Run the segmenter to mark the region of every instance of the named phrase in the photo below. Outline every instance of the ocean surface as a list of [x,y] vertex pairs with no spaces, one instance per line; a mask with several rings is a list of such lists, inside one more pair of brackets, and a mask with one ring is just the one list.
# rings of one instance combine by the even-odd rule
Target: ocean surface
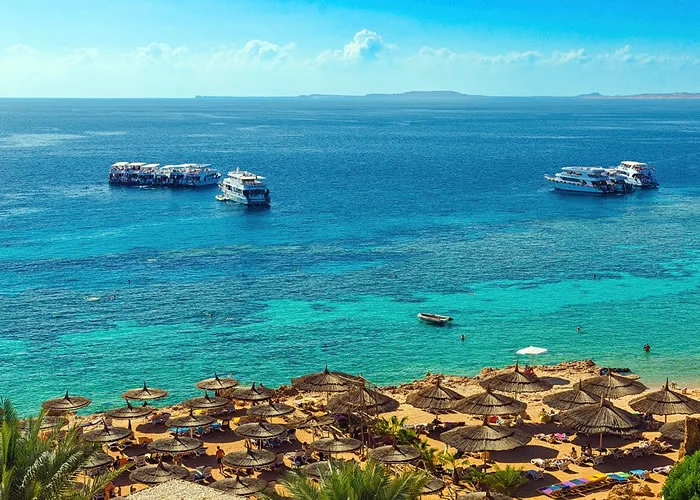
[[[380,385],[408,381],[430,372],[474,375],[484,366],[514,363],[516,350],[531,345],[549,349],[537,363],[592,358],[599,364],[631,368],[652,385],[668,376],[682,385],[700,380],[700,101],[484,100],[449,101],[360,99],[352,100],[265,99],[191,100],[0,100],[0,395],[11,398],[24,414],[37,412],[41,401],[69,392],[93,398],[92,412],[121,405],[120,393],[144,383],[171,391],[170,403],[200,394],[192,384],[217,372],[275,387],[295,376],[325,368],[363,374]],[[265,211],[215,201],[216,189],[117,188],[106,183],[110,163],[123,160],[168,163],[209,162],[223,172],[239,166],[267,177],[274,204]],[[655,164],[662,188],[619,197],[553,193],[542,177],[567,165],[614,165],[625,158]],[[442,329],[420,323],[415,316],[420,310],[452,315],[455,323]]]

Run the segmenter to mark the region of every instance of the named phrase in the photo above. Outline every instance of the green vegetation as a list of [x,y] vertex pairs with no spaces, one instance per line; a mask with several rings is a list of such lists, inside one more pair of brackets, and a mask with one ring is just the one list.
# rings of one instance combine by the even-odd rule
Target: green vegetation
[[490,490],[510,496],[521,486],[528,481],[524,476],[522,468],[517,468],[510,466],[506,466],[503,470],[496,465],[495,471],[486,475],[484,479]]
[[700,500],[700,450],[691,456],[687,456],[680,462],[673,467],[662,489],[662,494],[666,500]]
[[392,437],[396,444],[414,444],[418,442],[417,434],[412,430],[404,428],[408,418],[406,417],[399,419],[395,416],[392,416],[390,420],[388,420],[382,417],[375,425],[375,429],[378,434]]

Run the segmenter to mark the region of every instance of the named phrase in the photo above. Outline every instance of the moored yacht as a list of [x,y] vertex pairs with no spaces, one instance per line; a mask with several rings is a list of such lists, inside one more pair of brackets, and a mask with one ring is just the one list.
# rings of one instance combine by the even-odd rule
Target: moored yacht
[[627,192],[633,189],[632,185],[627,184],[623,178],[618,176],[612,175],[605,169],[601,167],[564,167],[561,172],[558,172],[552,176],[544,174],[545,179],[554,184],[555,189],[559,190],[577,192],[600,194],[607,194]]
[[223,194],[223,199],[247,205],[270,205],[270,193],[264,182],[264,178],[253,173],[236,168],[235,172],[230,170],[219,186]]
[[139,162],[116,162],[111,166],[109,174],[109,183],[114,184],[140,186],[184,186],[191,187],[215,185],[221,176],[218,170],[211,168],[206,164],[184,164],[160,166],[154,163],[150,164]]
[[629,184],[637,187],[648,188],[654,188],[660,186],[655,174],[655,168],[641,162],[627,160],[622,162],[616,167],[612,167],[607,170],[612,174],[623,177]]

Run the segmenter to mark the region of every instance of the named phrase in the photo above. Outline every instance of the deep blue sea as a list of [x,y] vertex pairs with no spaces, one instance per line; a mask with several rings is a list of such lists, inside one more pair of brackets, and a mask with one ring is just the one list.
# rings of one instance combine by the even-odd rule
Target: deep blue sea
[[[93,398],[93,412],[120,405],[120,392],[144,383],[171,391],[170,403],[199,393],[192,384],[217,372],[273,386],[324,367],[363,375],[380,384],[408,381],[429,371],[474,375],[484,366],[514,363],[516,350],[533,344],[550,350],[538,363],[590,358],[601,364],[630,367],[652,384],[668,376],[682,384],[700,380],[700,101],[492,100],[447,101],[362,99],[348,100],[273,99],[191,100],[0,100],[0,394],[11,398],[23,413],[35,413],[41,401],[69,391]],[[226,171],[239,166],[267,177],[274,204],[266,211],[215,201],[216,189],[118,188],[107,184],[108,165],[121,160],[167,163],[204,162]],[[614,165],[625,158],[655,164],[662,188],[623,196],[564,195],[552,191],[542,177],[567,165]],[[417,321],[420,310],[453,315],[453,325],[439,329]]]

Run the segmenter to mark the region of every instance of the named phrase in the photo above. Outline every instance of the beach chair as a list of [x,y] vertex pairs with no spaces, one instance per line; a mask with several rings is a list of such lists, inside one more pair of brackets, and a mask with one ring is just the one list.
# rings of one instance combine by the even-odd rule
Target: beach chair
[[632,457],[637,458],[641,457],[645,454],[644,453],[640,448],[636,447],[631,449],[630,453]]
[[659,474],[668,475],[670,472],[673,466],[669,465],[667,466],[653,468],[653,472]]
[[615,449],[614,449],[611,455],[612,455],[613,459],[617,460],[618,459],[624,458],[625,454],[624,451],[618,448],[617,448]]
[[649,471],[640,469],[635,469],[637,470],[632,470],[628,473],[632,476],[642,481],[645,481],[649,479]]
[[587,462],[594,466],[596,465],[600,465],[604,463],[604,457],[599,455],[600,456],[592,456],[587,458]]
[[142,467],[147,465],[147,463],[145,455],[139,455],[135,457],[135,467]]
[[544,479],[544,475],[542,471],[543,470],[531,469],[529,470],[524,471],[525,476],[532,480],[539,480]]

